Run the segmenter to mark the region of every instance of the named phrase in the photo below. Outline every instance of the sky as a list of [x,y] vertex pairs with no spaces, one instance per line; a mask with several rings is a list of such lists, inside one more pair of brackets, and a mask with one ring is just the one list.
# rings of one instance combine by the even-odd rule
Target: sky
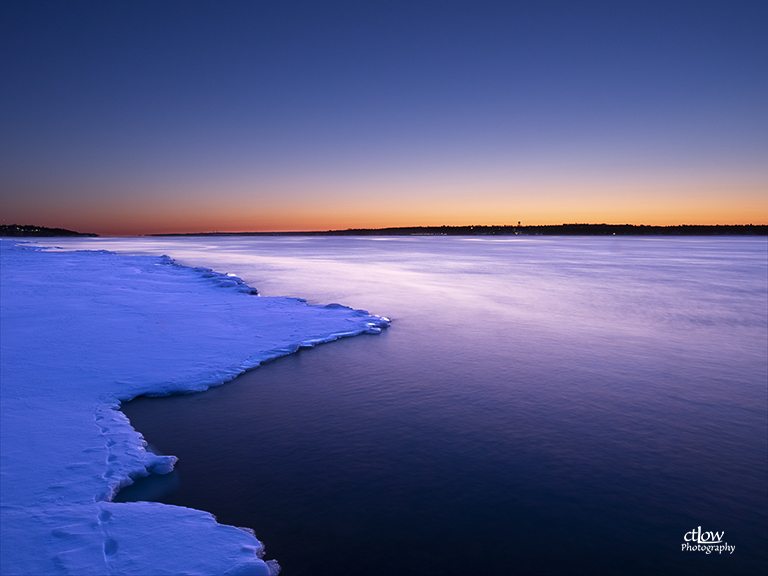
[[110,235],[221,231],[284,231],[431,225],[603,223],[662,224],[768,224],[768,1],[621,1],[454,2],[142,1],[51,2],[4,0],[0,6],[0,216],[4,224],[33,224]]

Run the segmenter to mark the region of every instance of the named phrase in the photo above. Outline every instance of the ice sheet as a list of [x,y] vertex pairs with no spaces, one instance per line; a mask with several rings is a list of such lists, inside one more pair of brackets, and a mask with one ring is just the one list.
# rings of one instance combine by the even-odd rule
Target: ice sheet
[[48,252],[32,246],[2,239],[0,298],[1,417],[0,503],[2,507],[0,541],[0,572],[9,574],[267,574],[277,570],[277,563],[262,561],[263,545],[248,531],[218,524],[209,513],[154,503],[111,503],[115,491],[140,476],[171,471],[176,458],[147,453],[144,441],[118,409],[121,402],[139,396],[203,390],[225,382],[268,359],[345,336],[380,332],[390,321],[339,305],[311,306],[298,299],[260,297],[239,279],[204,269],[178,266],[169,257],[125,256],[104,251]]

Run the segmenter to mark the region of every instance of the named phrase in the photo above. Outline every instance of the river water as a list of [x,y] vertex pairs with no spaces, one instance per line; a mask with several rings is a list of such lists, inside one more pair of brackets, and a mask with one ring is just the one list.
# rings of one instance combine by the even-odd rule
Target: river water
[[[149,499],[211,511],[223,523],[252,527],[287,576],[337,574],[762,574],[768,567],[768,245],[764,237],[188,237],[55,240],[60,246],[170,255],[180,263],[234,273],[267,296],[299,296],[316,305],[338,302],[392,318],[392,327],[383,333],[347,339],[276,360],[223,386],[200,394],[136,400],[123,406],[132,423],[158,452],[180,456],[175,473],[152,478],[123,491],[117,499]],[[687,533],[701,526],[701,532],[718,531],[734,552],[682,551]]]

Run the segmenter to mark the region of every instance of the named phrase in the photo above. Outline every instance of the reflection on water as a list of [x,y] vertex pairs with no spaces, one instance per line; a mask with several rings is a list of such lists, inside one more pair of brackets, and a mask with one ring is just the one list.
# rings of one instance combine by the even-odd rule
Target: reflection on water
[[[160,497],[160,501],[210,510],[223,522],[252,527],[289,574],[456,574],[460,573],[581,574],[755,574],[767,569],[768,505],[768,252],[765,238],[405,238],[206,237],[200,238],[57,240],[60,245],[169,254],[182,263],[235,273],[266,295],[298,296],[319,304],[339,302],[393,318],[392,328],[382,335],[351,338],[278,360],[204,394],[134,401],[124,407],[134,426],[164,453],[179,455],[178,487]],[[680,551],[685,533],[697,527],[724,533],[735,552],[729,556]]]

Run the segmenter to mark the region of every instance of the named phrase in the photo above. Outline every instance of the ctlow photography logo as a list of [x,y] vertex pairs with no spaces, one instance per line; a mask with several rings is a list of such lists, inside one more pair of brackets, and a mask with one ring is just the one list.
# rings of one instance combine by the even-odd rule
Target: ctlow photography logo
[[735,545],[728,545],[728,543],[723,541],[725,532],[702,532],[701,526],[684,534],[684,542],[682,545],[682,551],[701,551],[710,554],[713,552],[720,554],[727,552],[731,554],[735,551]]

